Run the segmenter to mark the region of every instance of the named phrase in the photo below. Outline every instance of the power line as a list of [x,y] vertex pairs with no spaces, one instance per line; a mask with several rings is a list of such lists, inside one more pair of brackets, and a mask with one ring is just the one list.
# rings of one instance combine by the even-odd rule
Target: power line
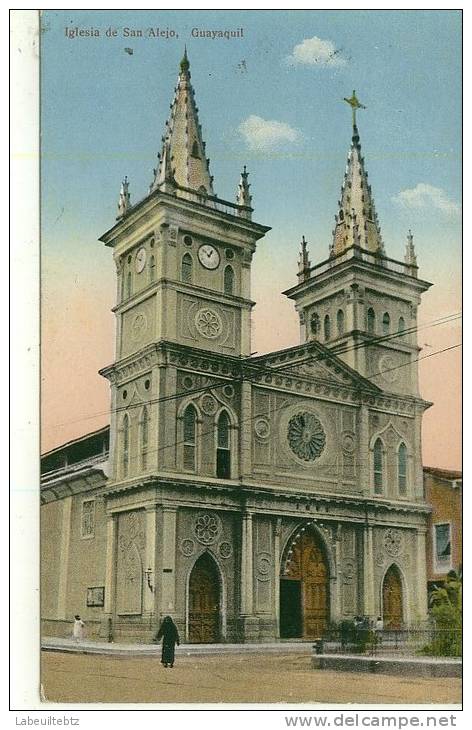
[[[114,409],[109,409],[86,416],[50,426],[49,429],[93,419],[103,415],[122,412],[148,405],[170,401],[202,392],[210,392],[215,389],[234,383],[240,383],[243,379],[243,375],[237,378],[227,378],[223,381],[180,392],[166,396],[162,396],[137,403],[119,406]],[[461,318],[461,313],[457,312],[418,326],[413,327],[397,332],[370,339],[357,344],[323,353],[319,353],[310,357],[308,361],[323,361],[353,351],[379,344],[432,327],[449,323]],[[266,366],[251,362],[249,359],[234,362],[234,365],[254,371],[259,370],[263,374],[283,374],[293,377],[293,372],[286,369],[296,367],[297,363],[279,368]],[[260,357],[270,357],[271,353]],[[376,375],[370,375],[370,379]],[[417,361],[413,360],[409,364]],[[307,341],[306,345],[311,344]]]
[[[388,369],[393,370],[409,366],[414,363],[435,356],[462,346],[462,343],[458,343],[452,346],[447,347],[411,361]],[[167,449],[177,447],[187,442],[183,439],[164,445],[152,450],[146,450],[147,456],[154,454],[159,453]],[[245,419],[240,420],[238,424],[239,429],[243,424],[247,424],[258,418],[264,416],[265,414],[258,413]],[[198,434],[198,438],[201,439],[204,437],[215,433],[215,424],[211,427],[212,428]],[[285,403],[273,409],[272,410],[269,415],[270,416],[286,407]],[[375,377],[389,371],[384,370],[373,374],[369,377]],[[400,398],[401,394],[397,394]]]

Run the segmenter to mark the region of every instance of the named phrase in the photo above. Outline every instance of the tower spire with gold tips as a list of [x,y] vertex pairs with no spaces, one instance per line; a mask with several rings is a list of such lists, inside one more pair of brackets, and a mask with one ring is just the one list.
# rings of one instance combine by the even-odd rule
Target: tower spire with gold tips
[[[160,188],[169,177],[169,170],[172,171],[173,181],[177,186],[194,190],[205,195],[214,195],[213,186],[209,168],[209,161],[205,154],[205,144],[203,140],[201,126],[198,119],[198,109],[195,102],[194,91],[191,82],[190,66],[186,47],[180,64],[178,80],[174,98],[170,108],[170,115],[166,125],[165,133],[163,138],[159,164],[155,172],[153,181],[150,187],[151,191]],[[167,171],[163,168],[167,165]]]
[[337,255],[352,247],[360,248],[383,256],[384,252],[380,226],[375,208],[371,187],[368,182],[368,175],[364,165],[364,160],[362,156],[359,132],[357,127],[356,114],[357,110],[367,108],[361,104],[354,90],[352,97],[343,99],[351,106],[353,128],[351,146],[348,157],[340,198],[338,202],[338,212],[335,217],[335,228],[333,232],[333,242],[330,248],[330,255]]

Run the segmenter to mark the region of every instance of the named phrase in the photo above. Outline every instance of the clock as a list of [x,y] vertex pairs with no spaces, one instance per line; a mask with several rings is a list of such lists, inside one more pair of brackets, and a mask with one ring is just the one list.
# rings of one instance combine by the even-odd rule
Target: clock
[[201,264],[206,268],[210,270],[214,270],[219,266],[220,260],[220,255],[217,249],[213,246],[209,244],[203,244],[198,250],[198,258]]
[[136,254],[135,261],[135,269],[138,274],[142,272],[145,266],[146,260],[146,249],[144,248],[140,248]]

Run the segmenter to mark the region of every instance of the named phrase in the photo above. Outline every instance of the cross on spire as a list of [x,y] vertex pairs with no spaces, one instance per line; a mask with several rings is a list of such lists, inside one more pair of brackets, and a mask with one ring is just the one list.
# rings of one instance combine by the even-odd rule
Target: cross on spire
[[366,109],[366,106],[360,103],[356,95],[355,89],[353,90],[352,97],[348,99],[348,98],[344,97],[344,101],[348,103],[351,107],[352,111],[352,119],[353,127],[356,128],[356,113],[358,109]]

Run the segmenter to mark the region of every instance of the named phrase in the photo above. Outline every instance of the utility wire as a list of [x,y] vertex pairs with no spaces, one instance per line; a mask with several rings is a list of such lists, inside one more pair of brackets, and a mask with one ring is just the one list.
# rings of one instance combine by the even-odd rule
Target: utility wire
[[[442,349],[418,358],[408,363],[405,363],[388,369],[389,371],[408,366],[415,362],[418,362],[457,348],[462,346],[462,342]],[[152,450],[146,450],[146,454],[147,456],[162,452],[170,448],[174,448],[189,442],[184,439],[181,439]],[[254,419],[267,415],[262,413],[258,413],[245,419],[240,420],[238,424],[239,429],[244,424],[251,423]],[[215,434],[215,423],[211,428],[198,434],[199,441],[207,435]],[[270,416],[286,407],[286,403],[283,403],[282,405],[272,409],[269,415]],[[372,374],[370,377],[374,377],[388,371],[384,369],[384,371]],[[397,397],[402,397],[400,393]],[[258,385],[258,383],[253,384]]]
[[[211,391],[234,383],[238,384],[242,382],[242,377],[236,378],[227,378],[221,382],[210,384],[196,388],[183,391],[166,396],[162,396],[137,403],[119,406],[114,409],[109,409],[76,419],[52,425],[47,430],[92,419],[104,415],[126,411],[146,405],[170,401],[198,393]],[[379,343],[387,342],[394,339],[435,326],[446,324],[461,318],[461,313],[454,313],[416,327],[412,327],[404,330],[364,341],[355,345],[338,349],[334,348],[326,353],[318,353],[307,360],[316,362],[330,359],[345,353],[372,346]],[[293,371],[286,369],[296,367],[297,363],[279,368],[266,366],[251,362],[250,358],[234,362],[234,366],[241,366],[249,370],[258,371],[262,374],[284,374],[293,378]],[[271,353],[267,353],[259,358],[270,357]],[[374,375],[360,376],[373,379]],[[409,364],[418,361],[413,359]],[[309,341],[304,345],[310,345]]]

